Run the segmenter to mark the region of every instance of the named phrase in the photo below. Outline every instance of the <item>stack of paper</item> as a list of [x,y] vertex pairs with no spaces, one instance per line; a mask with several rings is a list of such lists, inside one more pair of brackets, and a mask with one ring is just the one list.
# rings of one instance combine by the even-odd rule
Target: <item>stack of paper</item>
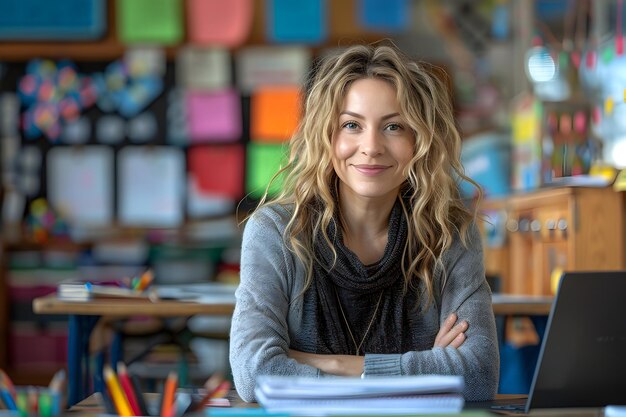
[[258,378],[255,393],[258,402],[269,412],[281,412],[296,416],[339,415],[379,415],[457,413],[462,410],[464,403],[462,392],[464,382],[462,376],[424,375],[415,376],[356,378],[317,378],[274,376],[263,376]]
[[57,288],[57,297],[64,300],[79,301],[84,301],[96,298],[126,298],[150,300],[151,292],[133,290],[133,289],[120,286],[114,282],[100,282],[96,283],[81,281],[68,281],[60,283]]

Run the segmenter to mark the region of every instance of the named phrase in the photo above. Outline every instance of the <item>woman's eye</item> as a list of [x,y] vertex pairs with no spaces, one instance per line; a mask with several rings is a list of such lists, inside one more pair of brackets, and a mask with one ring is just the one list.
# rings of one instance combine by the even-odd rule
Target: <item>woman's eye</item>
[[393,131],[398,131],[402,129],[402,126],[399,124],[395,123],[391,123],[386,126],[387,131],[388,130]]
[[350,121],[343,124],[343,127],[350,130],[353,130],[358,128],[358,124],[355,122]]

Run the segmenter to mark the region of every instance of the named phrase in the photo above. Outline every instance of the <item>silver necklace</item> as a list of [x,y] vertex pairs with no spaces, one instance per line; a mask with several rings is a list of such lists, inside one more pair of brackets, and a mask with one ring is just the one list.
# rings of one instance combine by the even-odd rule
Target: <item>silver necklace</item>
[[357,346],[357,344],[348,322],[345,314],[342,307],[341,301],[338,294],[336,287],[335,292],[339,307],[350,336],[354,344],[355,348],[355,356],[358,356],[361,348],[365,340],[376,317],[377,312],[382,299],[383,292],[382,290],[380,294],[374,312],[364,335],[361,341]]

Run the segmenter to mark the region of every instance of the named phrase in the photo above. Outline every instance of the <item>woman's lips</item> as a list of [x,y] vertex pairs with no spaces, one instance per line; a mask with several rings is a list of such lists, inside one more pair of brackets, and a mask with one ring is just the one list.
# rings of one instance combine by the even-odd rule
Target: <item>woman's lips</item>
[[375,176],[382,173],[383,172],[390,167],[383,165],[353,165],[354,168],[360,173],[367,176]]

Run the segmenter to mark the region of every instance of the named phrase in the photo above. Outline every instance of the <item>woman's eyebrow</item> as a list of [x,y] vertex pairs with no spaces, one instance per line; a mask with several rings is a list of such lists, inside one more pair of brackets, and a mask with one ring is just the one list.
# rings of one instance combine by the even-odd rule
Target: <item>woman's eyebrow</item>
[[[348,115],[356,118],[365,119],[365,117],[364,116],[354,112],[348,111],[341,111],[340,115]],[[397,111],[393,113],[389,114],[382,117],[381,116],[381,120],[386,120],[400,115]]]

